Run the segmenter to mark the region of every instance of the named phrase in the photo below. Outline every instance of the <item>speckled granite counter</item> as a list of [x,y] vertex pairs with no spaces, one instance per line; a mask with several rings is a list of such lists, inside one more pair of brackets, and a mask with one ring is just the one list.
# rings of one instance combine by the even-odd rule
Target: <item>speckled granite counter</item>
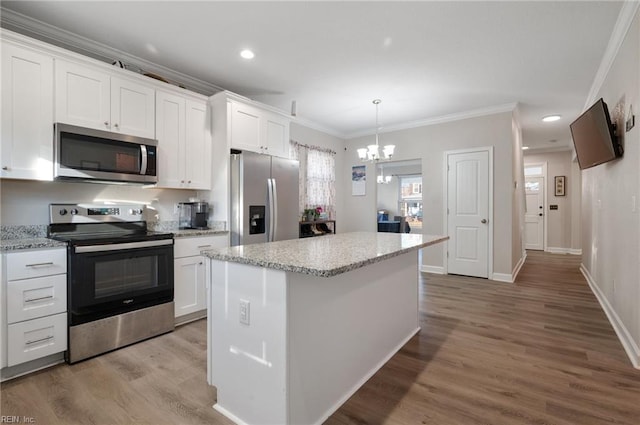
[[147,228],[152,231],[169,232],[173,233],[175,238],[218,235],[227,234],[229,230],[226,230],[226,222],[222,221],[210,221],[208,224],[210,229],[179,229],[178,221],[162,221],[158,222],[147,222]]
[[22,239],[6,239],[0,240],[0,252],[7,252],[28,249],[51,248],[62,247],[66,247],[67,243],[46,238],[26,238]]
[[228,261],[268,268],[325,277],[334,276],[414,250],[445,241],[449,237],[432,235],[361,232],[353,232],[318,237],[249,245],[212,250],[203,251],[203,255],[216,260]]
[[28,249],[65,247],[66,243],[46,238],[46,225],[17,225],[15,226],[0,226],[0,252],[5,252]]

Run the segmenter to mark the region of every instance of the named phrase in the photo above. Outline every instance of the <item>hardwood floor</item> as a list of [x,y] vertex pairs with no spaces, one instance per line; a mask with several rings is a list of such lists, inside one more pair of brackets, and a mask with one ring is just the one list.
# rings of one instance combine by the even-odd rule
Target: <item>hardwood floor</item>
[[327,421],[327,425],[348,424],[555,424],[570,425],[607,424],[640,424],[640,371],[633,368],[606,317],[579,270],[580,257],[530,251],[515,284],[510,284],[457,276],[425,275],[421,282],[421,331]]
[[[608,321],[579,271],[579,257],[530,251],[515,285],[459,276],[422,275],[421,283],[421,331],[327,421],[327,425],[352,424],[550,424],[571,425],[640,423],[640,370],[633,369]],[[1,388],[1,415],[32,416],[37,424],[230,424],[212,408],[217,392],[206,384],[206,322],[202,320],[179,327],[176,331],[72,366],[61,365],[4,383]]]

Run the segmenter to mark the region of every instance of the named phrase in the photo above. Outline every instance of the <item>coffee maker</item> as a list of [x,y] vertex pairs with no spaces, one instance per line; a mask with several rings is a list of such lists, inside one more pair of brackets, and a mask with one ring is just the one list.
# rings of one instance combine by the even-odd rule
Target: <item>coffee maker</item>
[[209,211],[209,207],[206,202],[198,201],[193,202],[185,202],[179,203],[180,214],[179,219],[179,229],[207,229],[207,220]]

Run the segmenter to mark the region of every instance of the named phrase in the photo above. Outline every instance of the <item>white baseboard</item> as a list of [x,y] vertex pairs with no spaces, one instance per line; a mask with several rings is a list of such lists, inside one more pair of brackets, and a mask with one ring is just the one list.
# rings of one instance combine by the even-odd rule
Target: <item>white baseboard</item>
[[229,419],[233,422],[238,425],[249,425],[236,416],[217,403],[213,405],[213,409],[217,411]]
[[557,247],[547,247],[544,252],[547,252],[557,254],[562,254],[581,255],[582,253],[582,249],[565,248]]
[[493,273],[491,277],[491,280],[502,282],[511,283],[513,283],[513,277],[511,274],[503,273]]
[[319,421],[313,425],[321,425],[347,401],[358,390],[380,369],[411,339],[415,335],[422,329],[418,327],[412,331],[390,352],[376,365],[368,371],[366,375],[361,378],[349,391],[330,408],[322,416]]
[[581,264],[580,270],[600,304],[624,348],[631,362],[636,369],[640,369],[640,348],[627,329],[605,296],[597,285],[584,264]]
[[440,266],[433,266],[424,265],[420,266],[420,272],[423,272],[437,274],[445,274],[444,269],[444,267]]
[[512,275],[511,282],[515,282],[516,278],[520,271],[526,260],[526,249],[522,254],[512,273]]

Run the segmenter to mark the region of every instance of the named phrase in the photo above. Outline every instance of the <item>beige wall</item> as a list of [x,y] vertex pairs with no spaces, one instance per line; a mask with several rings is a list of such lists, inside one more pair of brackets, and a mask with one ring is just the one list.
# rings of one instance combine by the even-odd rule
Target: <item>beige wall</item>
[[[577,163],[573,161],[571,151],[543,153],[526,152],[524,158],[525,165],[531,164],[546,163],[547,167],[547,175],[545,186],[547,203],[545,213],[547,224],[546,247],[549,252],[566,252],[579,253],[580,247],[580,217],[581,181],[579,169]],[[565,196],[555,196],[554,176],[565,176]],[[558,205],[558,210],[550,210],[549,205]]]
[[602,97],[612,113],[620,99],[625,99],[624,113],[628,113],[631,104],[636,117],[636,125],[631,131],[623,133],[625,152],[623,158],[582,171],[582,262],[599,291],[615,314],[619,328],[619,334],[627,335],[627,351],[636,352],[632,355],[640,364],[640,253],[640,125],[638,117],[640,110],[640,13],[636,11],[635,18],[595,99]]
[[[489,146],[494,146],[494,236],[493,273],[511,274],[515,260],[512,253],[512,237],[513,171],[512,112],[496,114],[380,134],[380,145],[392,143],[396,145],[394,160],[408,160],[418,158],[422,159],[424,213],[423,218],[423,232],[427,234],[445,234],[443,211],[443,177],[444,151]],[[349,185],[343,193],[345,212],[344,227],[349,231],[376,231],[376,196],[375,167],[369,163],[367,170],[366,196],[352,196]],[[370,144],[373,135],[347,140],[347,150],[343,172],[344,180],[350,184],[351,170],[352,165],[361,165],[355,149]],[[423,266],[444,267],[443,244],[424,249]]]
[[524,226],[525,202],[523,157],[522,148],[523,144],[522,139],[522,132],[519,123],[517,109],[512,120],[513,154],[513,192],[512,215],[513,219],[512,224],[512,275],[515,275],[516,269],[520,265],[519,262],[525,258],[524,241]]

